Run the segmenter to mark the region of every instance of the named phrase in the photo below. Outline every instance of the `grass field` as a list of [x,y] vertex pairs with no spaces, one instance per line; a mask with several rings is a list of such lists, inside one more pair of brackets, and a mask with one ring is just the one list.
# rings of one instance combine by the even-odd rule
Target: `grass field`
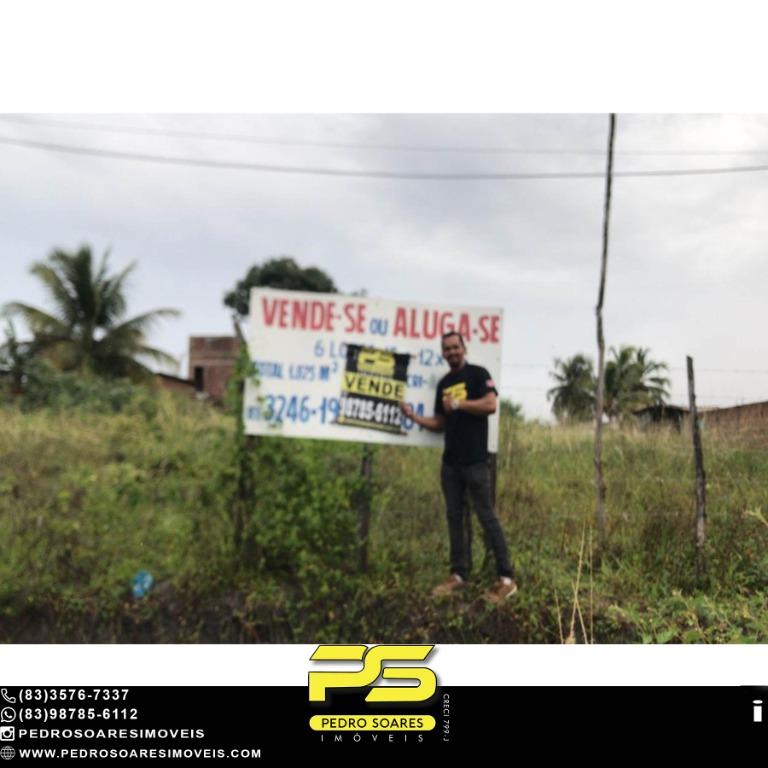
[[[244,510],[242,540],[236,545],[233,521],[239,479],[234,420],[221,412],[165,394],[135,396],[118,409],[42,408],[23,413],[13,404],[0,408],[0,528],[5,556],[0,561],[0,640],[7,642],[750,642],[768,642],[768,520],[768,450],[704,434],[704,453],[708,477],[707,580],[695,580],[693,465],[688,435],[608,429],[605,442],[609,532],[599,569],[592,557],[594,497],[591,428],[502,422],[499,452],[498,510],[518,573],[520,592],[505,607],[491,608],[481,594],[494,578],[475,522],[475,577],[463,594],[436,602],[428,591],[447,574],[447,531],[438,482],[439,451],[426,449],[374,448],[369,572],[357,571],[357,507],[367,491],[360,479],[361,445],[261,439],[248,456],[256,485]],[[150,571],[156,583],[144,598],[133,598],[130,581],[139,570]]]

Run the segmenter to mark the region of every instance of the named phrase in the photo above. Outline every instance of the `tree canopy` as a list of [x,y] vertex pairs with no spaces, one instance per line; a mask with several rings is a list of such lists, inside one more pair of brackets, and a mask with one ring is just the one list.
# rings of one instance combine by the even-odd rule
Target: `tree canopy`
[[554,362],[555,370],[549,374],[558,383],[547,392],[548,399],[552,400],[552,411],[559,420],[569,421],[587,420],[593,416],[595,407],[595,396],[596,384],[592,359],[580,353],[566,360],[556,359]]
[[250,290],[254,287],[269,287],[277,289],[334,293],[338,290],[330,276],[322,270],[316,267],[301,268],[292,257],[283,256],[267,260],[261,265],[255,265],[250,268],[243,279],[238,281],[234,289],[225,295],[224,304],[233,309],[240,317],[246,317],[249,313]]
[[178,310],[165,308],[150,311],[126,320],[127,301],[125,294],[125,280],[135,267],[134,262],[117,274],[109,274],[107,252],[96,269],[89,245],[71,254],[56,248],[45,261],[34,263],[29,271],[41,280],[49,295],[54,308],[51,313],[21,302],[8,303],[4,309],[8,314],[22,316],[34,335],[33,347],[36,353],[47,358],[59,369],[109,377],[128,377],[135,380],[145,378],[152,373],[142,360],[176,364],[169,354],[146,344],[146,335],[151,326],[161,318],[178,316]]
[[[663,404],[669,396],[669,379],[663,375],[668,365],[649,359],[650,349],[624,345],[617,349],[612,347],[609,353],[612,357],[606,362],[604,413],[611,421],[625,418],[635,410],[648,405]],[[556,358],[554,371],[549,374],[558,383],[546,394],[552,402],[553,413],[560,420],[587,420],[594,417],[596,395],[596,379],[592,359],[582,354],[577,354],[564,361]]]
[[612,359],[607,361],[605,369],[605,396],[604,411],[611,420],[624,418],[633,411],[646,406],[663,404],[668,396],[669,379],[661,374],[667,370],[667,365],[650,360],[648,349],[631,346],[621,346],[618,350],[611,348]]

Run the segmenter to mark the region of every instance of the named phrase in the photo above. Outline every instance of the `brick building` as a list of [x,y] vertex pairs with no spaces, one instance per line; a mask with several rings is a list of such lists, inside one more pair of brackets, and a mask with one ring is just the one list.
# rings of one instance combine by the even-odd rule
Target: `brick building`
[[684,419],[689,412],[688,408],[666,404],[657,404],[633,411],[638,423],[641,428],[646,429],[650,427],[663,426],[671,426],[679,432]]
[[699,414],[704,431],[734,436],[753,442],[768,443],[768,401],[707,410]]
[[234,336],[191,336],[189,340],[189,378],[194,384],[194,388],[199,396],[203,395],[216,402],[220,402],[224,399],[229,379],[233,373],[240,346],[239,340]]

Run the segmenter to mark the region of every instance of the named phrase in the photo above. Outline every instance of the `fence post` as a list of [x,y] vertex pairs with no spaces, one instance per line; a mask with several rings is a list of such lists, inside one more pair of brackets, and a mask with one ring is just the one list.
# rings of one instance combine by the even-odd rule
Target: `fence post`
[[597,388],[596,397],[596,418],[594,456],[596,499],[596,517],[600,551],[604,547],[606,535],[606,517],[605,508],[606,488],[603,474],[602,451],[602,429],[604,390],[605,386],[604,375],[604,367],[605,347],[602,312],[605,290],[608,250],[608,242],[612,179],[613,155],[616,116],[612,112],[610,116],[603,226],[601,268],[598,301],[596,308],[598,355]]
[[698,415],[696,403],[693,362],[692,357],[687,356],[687,369],[689,400],[696,478],[696,548],[697,552],[696,569],[697,577],[699,581],[704,577],[706,569],[705,554],[704,550],[705,544],[706,493],[706,478],[703,461],[703,453]]
[[370,529],[372,493],[372,465],[373,453],[369,443],[363,443],[361,470],[362,486],[358,498],[358,564],[360,572],[368,572],[368,540]]

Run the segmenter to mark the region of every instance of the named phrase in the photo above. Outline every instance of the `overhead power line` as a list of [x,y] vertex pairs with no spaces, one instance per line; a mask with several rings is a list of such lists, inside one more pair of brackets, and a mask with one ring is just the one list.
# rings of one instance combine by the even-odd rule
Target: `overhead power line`
[[[736,374],[757,374],[764,375],[768,374],[768,369],[733,369],[711,368],[696,368],[697,372],[721,373]],[[678,367],[672,367],[668,370],[675,371],[684,371],[686,368]]]
[[[0,137],[0,143],[8,145],[62,153],[182,166],[302,175],[338,177],[439,181],[481,181],[575,179],[604,178],[604,172],[451,172],[447,173],[431,172],[400,172],[376,170],[357,170],[304,166],[287,166],[270,164],[215,160],[109,150],[19,139]],[[716,175],[768,171],[768,165],[753,165],[715,168],[652,170],[642,171],[615,171],[613,177],[662,177]]]
[[[604,149],[549,147],[532,147],[480,145],[400,144],[369,142],[325,141],[288,138],[266,137],[210,131],[196,131],[166,128],[156,128],[97,124],[15,115],[0,115],[0,121],[43,127],[52,127],[120,134],[184,138],[262,145],[361,150],[443,153],[498,154],[572,156],[604,156]],[[652,149],[648,150],[621,150],[614,154],[625,156],[727,156],[768,154],[768,149]]]
[[[704,368],[696,367],[698,372],[733,374],[747,374],[768,375],[768,369],[736,369],[714,368]],[[519,364],[507,364],[503,366],[505,370],[510,369],[523,369],[552,370],[553,366],[545,364],[528,364],[523,363]],[[685,371],[685,367],[672,366],[665,369],[669,371]]]

